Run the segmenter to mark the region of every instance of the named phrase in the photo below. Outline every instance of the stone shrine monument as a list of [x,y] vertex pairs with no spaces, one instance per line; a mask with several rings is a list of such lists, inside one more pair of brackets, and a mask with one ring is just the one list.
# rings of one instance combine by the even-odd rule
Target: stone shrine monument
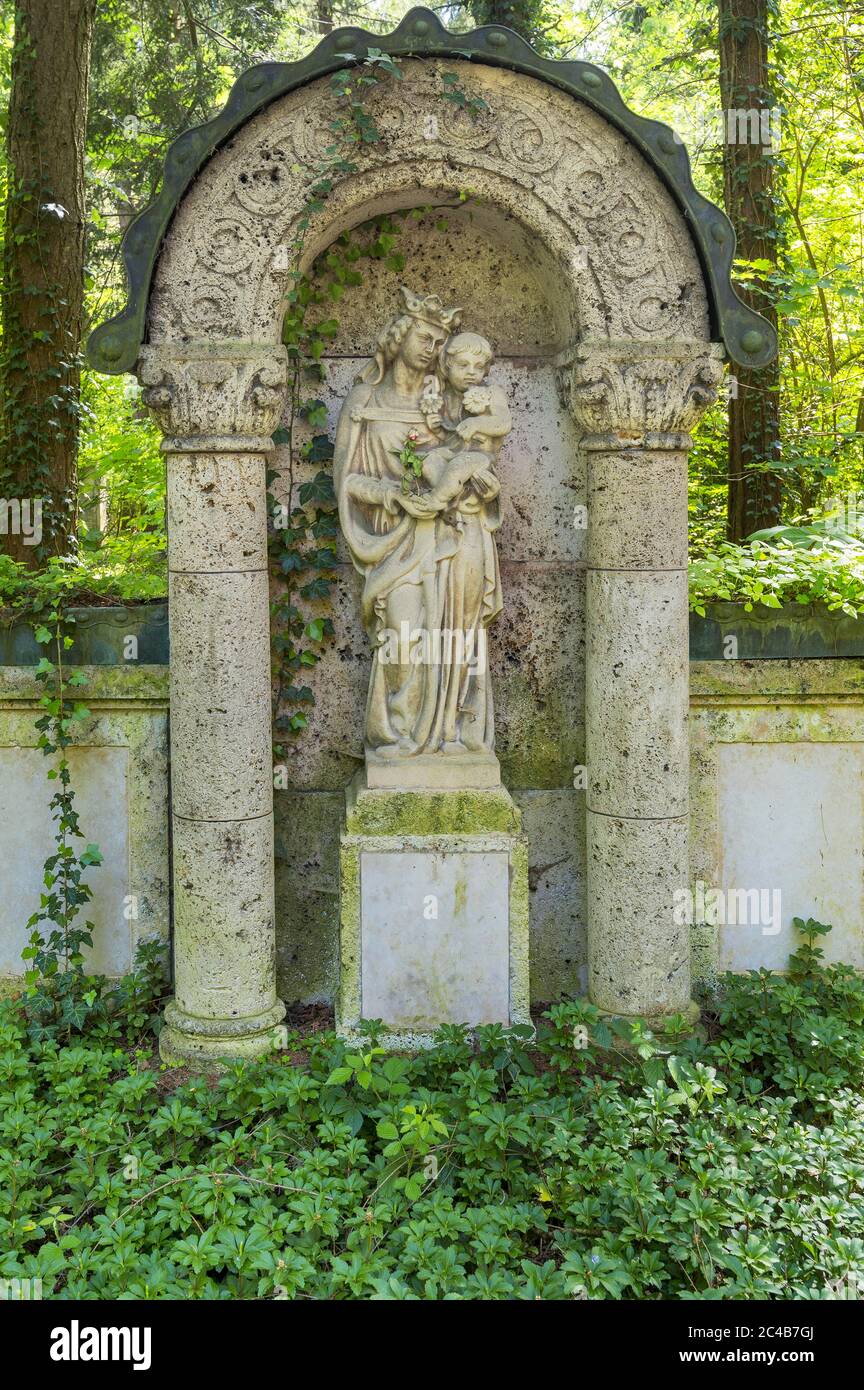
[[[525,1021],[528,1007],[529,846],[552,837],[576,867],[585,986],[598,1009],[662,1025],[670,1015],[692,1016],[689,929],[674,918],[675,891],[689,887],[687,473],[690,432],[717,393],[725,359],[758,368],[775,354],[773,330],[735,297],[730,281],[735,236],[725,215],[694,190],[685,149],[669,128],[628,111],[606,72],[578,59],[550,62],[499,25],[451,35],[429,10],[412,10],[390,36],[337,28],[299,63],[262,63],[239,78],[223,111],[170,146],[160,194],[125,233],[129,305],[90,336],[90,365],[106,372],[136,372],[164,436],[167,482],[171,689],[174,998],[159,1042],[163,1058],[197,1064],[264,1053],[285,1039],[276,970],[267,474],[289,397],[289,357],[281,336],[288,292],[344,234],[372,218],[431,207],[450,210],[445,253],[421,222],[401,273],[378,267],[345,343],[326,365],[327,406],[338,419],[333,470],[342,530],[337,656],[319,692],[348,721],[347,754],[329,749],[326,719],[316,727],[316,756],[330,778],[331,836],[340,864],[338,1024],[350,1034],[361,1018],[382,1018],[396,1041],[422,1040],[439,1022]],[[366,98],[381,139],[336,150],[331,76],[372,48],[399,62],[401,80],[380,80]],[[562,987],[545,963],[545,998]],[[559,971],[577,955],[571,946],[553,961]],[[299,810],[283,838],[302,837]]]

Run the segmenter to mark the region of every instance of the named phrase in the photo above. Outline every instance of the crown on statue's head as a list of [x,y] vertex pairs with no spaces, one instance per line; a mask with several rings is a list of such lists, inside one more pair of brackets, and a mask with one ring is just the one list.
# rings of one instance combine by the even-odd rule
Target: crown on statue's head
[[419,296],[403,285],[401,290],[405,303],[407,313],[411,316],[425,321],[450,333],[458,327],[461,320],[462,309],[457,307],[445,308],[439,296],[434,294]]

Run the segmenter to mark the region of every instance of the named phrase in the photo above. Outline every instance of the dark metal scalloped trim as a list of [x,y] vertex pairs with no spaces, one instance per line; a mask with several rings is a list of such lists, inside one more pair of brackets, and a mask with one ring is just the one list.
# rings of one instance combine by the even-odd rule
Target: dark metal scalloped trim
[[175,210],[199,170],[221,144],[274,100],[315,79],[339,70],[345,62],[336,55],[375,48],[394,56],[466,58],[533,76],[584,101],[618,128],[636,146],[660,176],[678,203],[697,247],[708,286],[714,336],[721,337],[731,360],[741,366],[761,368],[775,357],[778,343],[772,326],[738,298],[729,279],[735,246],[735,232],[724,213],[700,194],[693,185],[687,152],[670,127],[630,112],[607,73],[587,62],[544,60],[515,31],[489,25],[464,34],[450,33],[430,10],[415,7],[389,36],[350,27],[333,30],[308,56],[294,63],[265,63],[248,70],[237,80],[222,111],[208,123],[187,131],[171,144],[166,156],[162,183],[158,197],[131,222],[121,243],[129,290],[126,309],[91,332],[86,347],[90,366],[107,374],[133,371],[146,331],[147,304],[155,262]]

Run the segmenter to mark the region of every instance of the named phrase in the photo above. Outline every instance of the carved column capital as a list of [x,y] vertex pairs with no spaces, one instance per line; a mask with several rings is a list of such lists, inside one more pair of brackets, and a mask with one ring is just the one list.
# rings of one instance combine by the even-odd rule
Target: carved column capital
[[559,377],[564,398],[583,435],[583,449],[639,448],[680,450],[690,448],[689,431],[716,397],[723,372],[723,346],[696,341],[658,343],[580,342],[559,361]]
[[285,347],[239,342],[210,344],[186,343],[142,346],[136,371],[143,388],[143,398],[165,435],[162,446],[164,452],[265,452],[273,447],[271,436],[278,423],[287,392],[288,366]]

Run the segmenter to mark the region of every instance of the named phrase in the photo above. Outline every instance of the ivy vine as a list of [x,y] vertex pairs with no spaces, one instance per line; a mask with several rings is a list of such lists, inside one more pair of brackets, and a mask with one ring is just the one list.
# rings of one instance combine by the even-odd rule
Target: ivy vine
[[29,942],[21,954],[26,964],[27,1014],[33,1036],[68,1035],[81,1030],[98,1005],[101,984],[87,975],[84,966],[83,947],[92,947],[94,926],[91,920],[79,921],[81,910],[92,900],[92,891],[84,876],[87,870],[102,863],[100,848],[88,842],[80,853],[75,842],[83,839],[70,772],[68,753],[75,727],[90,717],[90,711],[76,696],[87,677],[79,670],[66,675],[63,656],[74,641],[68,630],[70,623],[57,599],[43,621],[34,627],[35,639],[53,653],[40,658],[34,677],[45,688],[39,704],[43,712],[35,724],[39,734],[37,746],[53,762],[46,776],[57,786],[49,804],[55,827],[55,850],[45,861],[40,905],[28,920]]

